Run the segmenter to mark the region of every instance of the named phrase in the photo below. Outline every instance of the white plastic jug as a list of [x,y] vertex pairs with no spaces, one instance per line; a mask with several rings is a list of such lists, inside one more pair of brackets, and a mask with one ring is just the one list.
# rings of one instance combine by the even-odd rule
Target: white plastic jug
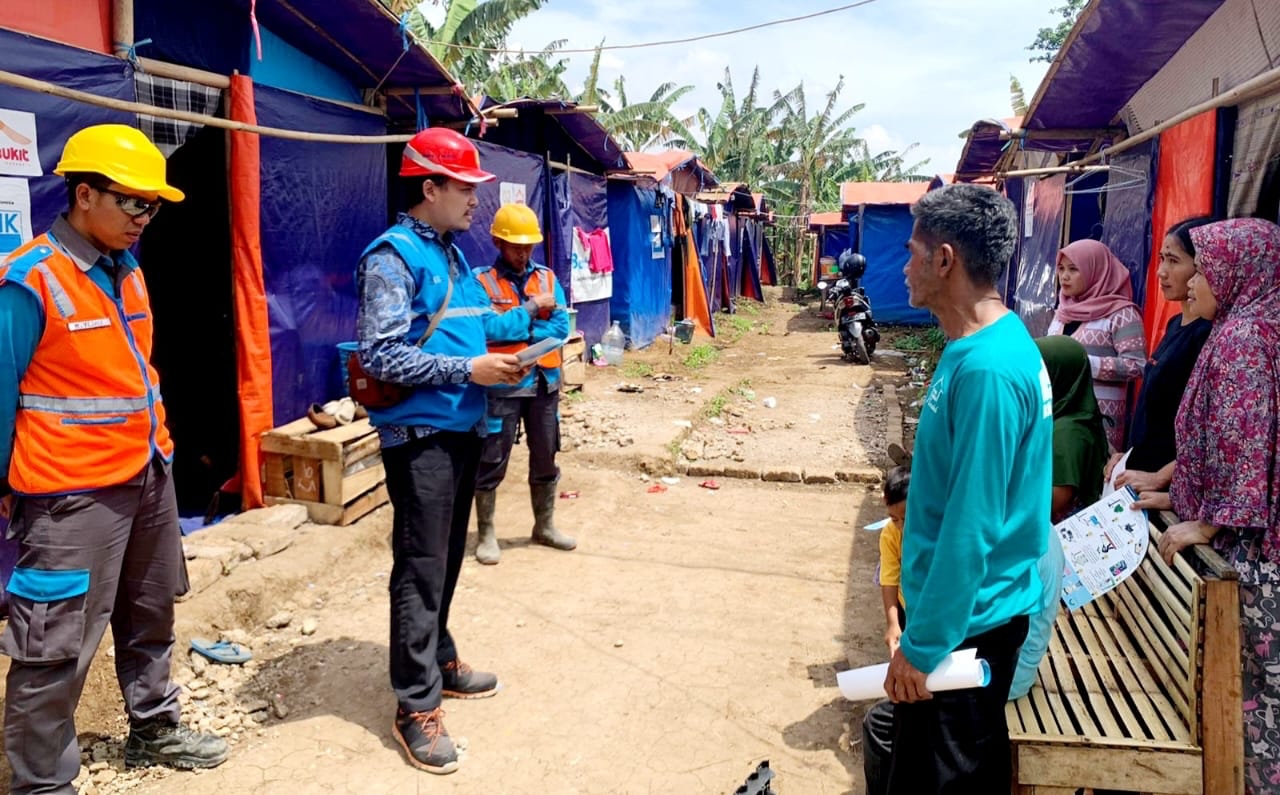
[[608,331],[603,336],[602,340],[605,362],[612,366],[621,366],[623,362],[623,357],[625,345],[625,335],[620,326],[620,321],[615,320]]

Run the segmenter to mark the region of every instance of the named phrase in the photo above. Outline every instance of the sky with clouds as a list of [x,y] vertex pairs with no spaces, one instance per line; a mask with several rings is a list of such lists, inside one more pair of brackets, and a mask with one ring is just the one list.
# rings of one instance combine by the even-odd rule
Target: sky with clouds
[[[675,109],[683,118],[702,106],[714,110],[719,104],[718,84],[728,66],[740,98],[758,64],[765,99],[803,82],[810,108],[818,107],[843,74],[842,107],[866,103],[852,122],[875,151],[900,150],[916,142],[911,162],[929,159],[922,171],[931,174],[953,172],[963,145],[957,134],[980,118],[1010,116],[1009,75],[1018,76],[1030,101],[1048,66],[1030,63],[1027,47],[1040,28],[1056,23],[1050,10],[1062,0],[877,0],[868,5],[809,20],[696,43],[603,53],[603,85],[611,85],[616,74],[625,74],[628,97],[632,102],[647,98],[656,86],[668,81],[696,87]],[[564,39],[571,48],[653,41],[711,33],[814,12],[845,4],[839,0],[736,0],[728,4],[687,0],[548,0],[545,6],[517,24],[508,43],[536,51],[551,41]],[[580,88],[592,56],[572,55],[567,81],[574,90]]]

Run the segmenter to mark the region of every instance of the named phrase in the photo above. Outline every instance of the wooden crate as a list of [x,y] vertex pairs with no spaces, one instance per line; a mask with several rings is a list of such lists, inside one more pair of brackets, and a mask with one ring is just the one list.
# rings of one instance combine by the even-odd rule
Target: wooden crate
[[562,363],[561,367],[562,383],[567,392],[581,389],[585,381],[585,359],[586,347],[584,338],[581,332],[575,332],[566,343],[562,350]]
[[260,440],[266,501],[268,505],[291,503],[305,506],[313,522],[345,527],[388,501],[378,434],[366,418],[328,430],[318,430],[310,420],[304,418],[264,433]]

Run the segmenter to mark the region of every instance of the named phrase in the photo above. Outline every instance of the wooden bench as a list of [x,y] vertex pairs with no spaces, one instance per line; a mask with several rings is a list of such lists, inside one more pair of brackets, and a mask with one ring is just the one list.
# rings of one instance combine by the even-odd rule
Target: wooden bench
[[[1074,795],[1080,787],[1178,795],[1243,795],[1242,675],[1239,648],[1239,601],[1237,573],[1209,547],[1198,546],[1178,556],[1171,568],[1157,554],[1160,530],[1153,524],[1147,556],[1137,572],[1116,589],[1073,613],[1062,609],[1033,690],[1006,708],[1014,756],[1014,795]],[[1166,513],[1161,520],[1162,528],[1177,519]]]

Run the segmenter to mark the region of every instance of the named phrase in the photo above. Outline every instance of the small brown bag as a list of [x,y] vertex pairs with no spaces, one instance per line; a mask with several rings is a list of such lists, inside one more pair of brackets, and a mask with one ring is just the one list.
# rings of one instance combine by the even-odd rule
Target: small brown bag
[[[359,362],[358,352],[352,351],[347,354],[348,391],[351,398],[367,409],[384,409],[393,407],[406,399],[413,392],[413,387],[380,380],[368,374]],[[417,342],[417,347],[421,348],[437,328],[450,303],[453,287],[452,279],[448,279],[446,297],[439,309],[434,313],[424,334]]]

